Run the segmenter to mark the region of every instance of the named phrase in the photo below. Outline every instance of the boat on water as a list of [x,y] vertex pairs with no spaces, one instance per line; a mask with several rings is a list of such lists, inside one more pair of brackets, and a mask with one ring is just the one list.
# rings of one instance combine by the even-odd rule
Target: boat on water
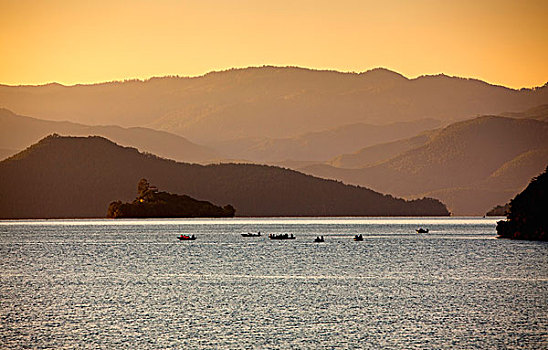
[[259,237],[261,236],[261,232],[257,232],[259,233],[242,233],[241,236],[244,237]]
[[355,240],[353,241],[363,241],[363,237],[362,234],[358,234],[360,235],[355,235],[353,239]]
[[196,238],[196,236],[194,234],[190,236],[189,235],[185,235],[181,234],[181,235],[177,237],[178,239],[182,241],[185,240],[195,240]]
[[269,234],[269,238],[273,240],[282,240],[291,239],[295,239],[295,237],[292,233],[291,235],[287,234]]
[[418,233],[428,233],[429,231],[429,229],[420,228],[415,231]]
[[314,242],[318,243],[322,242],[326,242],[325,241],[323,236],[319,236],[315,238]]

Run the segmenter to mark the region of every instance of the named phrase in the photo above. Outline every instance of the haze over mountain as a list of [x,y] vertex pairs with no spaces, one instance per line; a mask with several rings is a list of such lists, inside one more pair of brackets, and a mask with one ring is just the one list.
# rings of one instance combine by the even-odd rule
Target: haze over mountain
[[76,136],[98,135],[106,137],[122,145],[135,147],[142,151],[153,153],[160,156],[180,161],[193,162],[205,162],[220,159],[221,155],[206,147],[195,144],[180,136],[161,131],[139,127],[127,128],[116,126],[92,126],[68,122],[55,122],[17,115],[6,109],[0,108],[0,148],[7,151],[0,151],[0,159],[12,155],[38,141],[44,137],[53,133]]
[[228,154],[232,157],[238,159],[244,159],[256,162],[273,163],[291,160],[318,161],[324,161],[345,152],[351,152],[360,148],[416,135],[420,132],[440,126],[440,121],[429,119],[407,122],[400,122],[383,125],[374,125],[361,123],[341,126],[328,130],[303,134],[292,138],[246,138],[215,143],[210,143],[211,146]]
[[[331,165],[313,165],[301,168],[303,172],[327,178],[337,179],[347,183],[362,185],[398,196],[413,197],[427,195],[442,200],[454,214],[482,214],[496,205],[507,202],[510,198],[525,187],[532,176],[539,173],[548,163],[548,123],[536,120],[486,116],[452,124],[429,136],[424,144],[420,145],[425,139],[418,140],[419,147],[406,150],[405,145],[414,143],[415,138],[397,142],[395,148],[404,150],[401,154],[376,164],[357,169],[337,168]],[[344,165],[359,165],[349,162]]]
[[354,153],[340,155],[325,163],[340,168],[361,168],[373,165],[380,162],[387,160],[407,151],[421,146],[427,143],[440,130],[429,130],[412,137],[384,143],[379,143],[372,146],[366,147]]
[[384,124],[429,118],[443,121],[462,120],[480,115],[522,110],[548,102],[548,89],[546,85],[535,89],[514,90],[488,84],[479,80],[450,77],[444,75],[430,76],[408,79],[397,73],[384,69],[375,69],[362,73],[343,73],[332,71],[320,71],[291,67],[272,67],[268,66],[215,72],[193,78],[166,77],[140,81],[115,82],[87,85],[64,86],[57,84],[38,86],[0,86],[0,105],[10,109],[17,113],[52,120],[65,120],[88,124],[115,124],[123,126],[146,126],[171,132],[200,143],[225,141],[246,137],[269,138],[289,138],[311,132],[321,131],[355,123]]
[[270,166],[225,164],[204,166],[195,164],[179,163],[140,153],[135,149],[121,147],[102,137],[75,138],[71,137],[49,136],[26,150],[0,163],[0,217],[5,218],[90,217],[104,217],[109,203],[115,200],[128,201],[135,196],[135,184],[142,178],[147,178],[150,182],[167,191],[188,195],[200,200],[206,200],[221,205],[232,204],[236,209],[236,215],[253,216],[392,215],[448,215],[444,205],[437,200],[427,199],[406,201],[377,193],[368,189],[345,185],[339,182],[316,178],[294,171]]
[[543,104],[526,110],[521,112],[510,112],[502,113],[503,116],[507,116],[516,118],[520,118],[535,119],[547,122],[548,120],[548,104]]

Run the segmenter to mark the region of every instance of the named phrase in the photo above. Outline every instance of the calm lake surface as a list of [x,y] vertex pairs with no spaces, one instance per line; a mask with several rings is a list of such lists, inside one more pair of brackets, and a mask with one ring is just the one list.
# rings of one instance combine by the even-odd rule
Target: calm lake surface
[[[495,239],[496,218],[235,218],[231,219],[152,220],[62,220],[0,221],[0,348],[180,349],[207,348],[414,349],[548,349],[548,243]],[[296,240],[272,241],[265,236],[270,233],[293,233]],[[197,235],[196,241],[178,241],[176,237],[182,233]],[[241,233],[259,231],[265,235],[258,238],[243,238]],[[415,234],[417,227],[430,228],[429,234]],[[325,236],[325,243],[312,243],[317,235]],[[352,241],[354,234],[363,234],[364,242]]]

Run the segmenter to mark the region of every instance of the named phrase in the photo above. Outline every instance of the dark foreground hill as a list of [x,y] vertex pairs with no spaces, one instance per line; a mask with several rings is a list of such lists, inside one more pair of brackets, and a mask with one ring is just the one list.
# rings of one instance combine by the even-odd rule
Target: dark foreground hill
[[547,214],[548,202],[548,166],[544,173],[533,179],[526,189],[510,201],[507,221],[499,221],[497,225],[497,230],[499,237],[505,238],[548,241],[548,218]]
[[244,216],[401,215],[448,215],[447,209],[441,202],[431,199],[407,201],[378,193],[368,189],[346,185],[335,181],[316,178],[294,171],[270,166],[226,164],[204,166],[165,160],[152,155],[139,153],[136,149],[121,147],[106,139],[99,137],[63,137],[51,135],[19,154],[0,162],[0,214],[2,218],[100,217],[105,217],[107,206],[114,200],[131,200],[134,196],[135,184],[143,177],[159,187],[173,193],[183,193],[195,198],[209,201],[223,206],[230,203],[238,210],[237,215]]

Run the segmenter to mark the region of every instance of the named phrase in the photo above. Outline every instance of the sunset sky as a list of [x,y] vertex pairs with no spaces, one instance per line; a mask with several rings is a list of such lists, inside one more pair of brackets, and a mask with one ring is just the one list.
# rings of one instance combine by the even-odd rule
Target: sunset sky
[[54,1],[0,0],[0,83],[13,85],[55,82],[66,84],[85,83],[169,75],[192,76],[229,68],[266,65],[293,66],[344,71],[363,71],[378,67],[385,67],[409,77],[442,73],[455,76],[472,77],[515,88],[541,86],[548,80],[548,1],[468,0],[451,1],[417,0],[412,1],[318,0],[267,1],[261,0],[211,0],[189,1],[162,0]]

